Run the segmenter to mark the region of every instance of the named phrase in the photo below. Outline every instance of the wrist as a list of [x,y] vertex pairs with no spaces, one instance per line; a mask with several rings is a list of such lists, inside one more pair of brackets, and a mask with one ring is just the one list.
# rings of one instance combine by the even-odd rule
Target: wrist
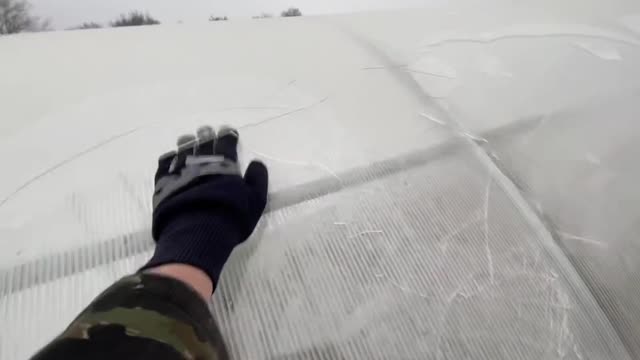
[[195,211],[182,214],[168,223],[159,234],[154,255],[141,270],[145,270],[171,264],[184,264],[198,269],[207,275],[214,287],[218,280],[223,267],[236,245],[243,241],[236,224],[227,216],[207,211]]
[[213,291],[213,282],[205,272],[200,269],[187,264],[171,263],[148,269],[144,272],[148,273],[170,277],[183,282],[194,290],[206,301],[210,298]]

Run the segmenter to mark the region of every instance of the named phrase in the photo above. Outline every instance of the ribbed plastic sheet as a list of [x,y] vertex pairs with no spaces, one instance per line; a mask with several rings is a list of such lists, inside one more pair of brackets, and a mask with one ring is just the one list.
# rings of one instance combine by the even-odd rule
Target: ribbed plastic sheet
[[[154,245],[149,233],[155,159],[172,145],[177,136],[202,124],[230,124],[240,128],[242,163],[257,157],[269,165],[271,181],[269,208],[251,239],[234,251],[210,304],[234,359],[627,359],[640,357],[639,251],[637,154],[640,77],[640,11],[634,2],[557,4],[543,1],[536,9],[514,9],[497,1],[482,11],[460,2],[424,10],[195,25],[23,35],[0,38],[0,53],[9,66],[1,67],[0,152],[6,154],[5,171],[0,179],[0,359],[26,359],[60,332],[100,291],[122,276],[137,270],[149,258]],[[113,56],[116,49],[128,57]]]
[[[259,246],[243,249],[241,255],[255,261],[234,263],[229,269],[214,309],[231,339],[230,345],[239,358],[306,358],[338,359],[357,358],[528,358],[625,358],[625,352],[591,296],[572,270],[556,258],[556,251],[549,249],[549,234],[535,221],[527,221],[527,211],[519,208],[498,181],[465,150],[455,147],[427,163],[390,175],[382,169],[379,178],[272,214]],[[256,298],[269,307],[256,306]]]
[[519,187],[555,235],[556,240],[590,289],[620,335],[633,354],[640,354],[640,342],[637,335],[640,328],[640,305],[639,288],[635,284],[640,284],[640,244],[638,240],[639,200],[636,188],[640,175],[636,160],[640,135],[637,122],[639,93],[627,96],[604,97],[578,111],[541,118],[535,118],[518,125],[520,132],[495,137],[491,142],[492,148],[500,159],[499,164]]
[[[370,358],[531,358],[625,358],[626,354],[610,324],[574,270],[562,259],[545,228],[513,199],[492,173],[478,162],[464,144],[452,144],[431,152],[417,154],[407,167],[402,160],[388,162],[353,175],[337,191],[268,213],[255,236],[260,239],[236,250],[211,305],[235,358],[312,358],[325,359]],[[117,239],[110,248],[68,253],[28,265],[6,275],[13,280],[2,304],[7,316],[5,325],[30,334],[30,341],[40,342],[113,279],[135,270],[150,254],[148,237],[143,234]],[[3,349],[7,357],[20,352],[22,344]],[[40,282],[37,286],[20,287]]]

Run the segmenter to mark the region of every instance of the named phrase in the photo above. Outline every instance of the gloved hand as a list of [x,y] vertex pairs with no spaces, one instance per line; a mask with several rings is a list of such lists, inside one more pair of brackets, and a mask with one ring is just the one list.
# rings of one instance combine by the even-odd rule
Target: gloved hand
[[234,248],[248,238],[255,228],[266,206],[268,187],[268,172],[264,164],[254,161],[248,166],[245,176],[241,176],[237,161],[237,147],[239,136],[237,130],[226,127],[220,128],[217,138],[212,127],[201,127],[197,132],[197,136],[187,135],[178,138],[178,152],[173,151],[160,157],[155,180],[155,192],[153,198],[153,214],[152,235],[156,242],[156,248],[153,257],[141,270],[171,263],[187,264],[203,270],[211,279],[215,288],[224,265]]

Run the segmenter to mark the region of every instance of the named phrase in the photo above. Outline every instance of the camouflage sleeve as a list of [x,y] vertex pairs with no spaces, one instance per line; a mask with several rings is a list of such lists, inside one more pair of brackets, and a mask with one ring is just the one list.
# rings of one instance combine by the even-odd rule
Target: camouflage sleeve
[[177,280],[162,276],[147,274],[136,274],[121,279],[98,296],[69,326],[62,334],[32,358],[36,360],[63,359],[195,359],[229,359],[222,338],[205,302],[187,285]]

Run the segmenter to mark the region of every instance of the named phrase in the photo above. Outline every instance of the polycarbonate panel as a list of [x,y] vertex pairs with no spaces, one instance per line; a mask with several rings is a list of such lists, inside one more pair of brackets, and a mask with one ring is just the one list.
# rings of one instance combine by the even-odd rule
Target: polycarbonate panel
[[270,205],[255,234],[231,256],[210,306],[236,359],[623,359],[640,357],[640,306],[638,302],[637,179],[636,154],[640,47],[640,11],[636,2],[540,1],[535,8],[517,8],[495,0],[478,5],[453,2],[423,10],[258,21],[240,20],[221,23],[18,35],[0,38],[0,79],[0,152],[6,156],[0,185],[0,359],[25,359],[61,331],[99,292],[120,277],[135,271],[148,259],[154,246],[149,234],[155,160],[182,134],[204,124],[237,126],[241,134],[241,161],[260,158],[270,167]]
[[640,289],[640,244],[638,240],[638,226],[640,219],[640,201],[637,185],[640,180],[640,169],[637,159],[640,149],[640,126],[636,120],[640,110],[640,94],[634,94],[599,99],[574,112],[562,113],[543,118],[535,118],[514,126],[514,130],[490,139],[491,149],[498,155],[500,165],[520,188],[553,232],[556,239],[579,272],[634,357],[640,356],[640,311]]
[[296,359],[301,358],[336,359],[361,358],[385,359],[444,358],[538,359],[543,358],[626,358],[626,353],[603,315],[573,270],[564,268],[548,248],[545,230],[526,220],[527,215],[475,159],[471,152],[453,146],[421,165],[394,173],[378,168],[379,174],[375,179],[272,213],[260,234],[261,240],[239,250],[227,269],[213,308],[229,340],[233,354],[240,358]]
[[[228,265],[211,306],[235,358],[457,358],[470,356],[484,358],[625,358],[625,352],[611,327],[573,270],[565,267],[555,251],[547,249],[546,231],[527,219],[527,211],[519,208],[486,168],[477,161],[465,145],[449,144],[441,148],[373,166],[366,171],[344,174],[345,182],[334,192],[271,211],[262,222],[254,239],[237,250]],[[120,260],[104,247],[96,256],[114,256],[107,264],[94,267],[98,262],[89,250],[76,254],[68,253],[17,269],[9,277],[22,279],[21,283],[34,283],[39,276],[53,276],[65,264],[87,268],[22,289],[15,285],[2,299],[8,325],[21,332],[34,328],[27,344],[42,345],[56,328],[45,325],[64,322],[113,279],[135,270],[149,256],[147,236],[141,235],[117,239],[125,254],[140,253]],[[21,357],[27,342],[13,342],[2,348],[6,358]],[[320,192],[332,184],[330,180],[310,186]],[[33,308],[39,310],[26,318],[20,315]]]

